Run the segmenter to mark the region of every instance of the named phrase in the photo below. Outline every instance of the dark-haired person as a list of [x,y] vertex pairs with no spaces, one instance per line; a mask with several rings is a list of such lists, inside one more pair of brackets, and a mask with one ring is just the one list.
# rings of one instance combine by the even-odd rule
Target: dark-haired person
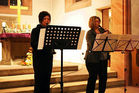
[[86,93],[94,93],[96,81],[97,79],[97,75],[99,75],[99,93],[105,93],[107,78],[107,65],[109,57],[109,53],[101,52],[96,52],[92,51],[92,50],[94,43],[95,38],[97,34],[99,34],[103,33],[108,34],[109,32],[108,30],[104,30],[101,26],[100,28],[100,22],[101,22],[100,18],[96,16],[92,16],[91,18],[90,16],[89,22],[89,26],[90,30],[88,31],[86,36],[87,44],[87,49],[85,57],[86,67],[88,71],[89,75],[86,91]]
[[33,49],[33,61],[34,77],[35,81],[34,88],[34,93],[50,93],[50,80],[52,71],[53,53],[54,55],[53,49],[44,47],[42,50],[37,50],[38,44],[39,35],[40,31],[41,28],[45,28],[49,23],[50,25],[51,20],[51,16],[47,11],[44,11],[40,12],[38,17],[39,19],[39,23],[41,23],[37,25],[37,27],[32,30],[31,35],[31,45]]

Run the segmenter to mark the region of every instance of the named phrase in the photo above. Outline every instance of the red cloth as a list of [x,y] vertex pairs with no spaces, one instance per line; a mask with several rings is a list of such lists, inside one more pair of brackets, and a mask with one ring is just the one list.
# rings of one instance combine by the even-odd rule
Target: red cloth
[[30,33],[4,33],[0,34],[0,39],[11,38],[30,38]]

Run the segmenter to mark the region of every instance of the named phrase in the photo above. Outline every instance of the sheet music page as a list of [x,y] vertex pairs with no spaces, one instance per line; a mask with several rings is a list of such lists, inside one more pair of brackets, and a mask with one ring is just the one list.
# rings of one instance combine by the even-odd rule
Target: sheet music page
[[126,40],[127,41],[131,39],[131,35],[119,35],[118,39],[121,40]]
[[83,29],[80,33],[78,44],[77,49],[81,49],[82,47],[84,37],[85,33],[85,31]]
[[107,39],[105,38],[109,35],[107,34],[97,34],[96,39]]
[[106,39],[107,34],[97,34],[96,37],[93,47],[93,49],[91,50],[96,51],[101,51],[103,47],[104,43],[104,39]]
[[114,50],[120,51],[124,51],[126,49],[130,50],[131,48],[131,46],[128,47],[129,40],[131,40],[131,35],[118,35],[118,41],[116,47],[116,49]]
[[132,44],[134,48],[139,49],[139,36],[137,35],[132,35]]
[[139,42],[136,47],[136,49],[139,49]]
[[40,31],[38,43],[38,50],[42,50],[44,46],[44,42],[45,36],[46,28],[42,28],[41,30],[40,28]]
[[108,39],[111,39],[118,40],[119,35],[115,34],[108,34]]
[[96,39],[94,43],[93,49],[91,50],[96,51],[102,51],[106,38],[107,36],[108,38],[108,40],[107,40],[103,51],[114,51],[116,45],[118,40],[118,35],[110,34],[97,34]]
[[108,40],[105,45],[104,50],[105,51],[115,51],[113,50],[118,51],[130,50],[130,51],[134,49],[134,48],[139,49],[139,36],[137,35],[129,35],[131,34],[123,35],[109,34],[97,34],[96,39],[94,43],[94,45],[92,50],[95,51],[101,51],[103,47],[106,37],[108,37]]

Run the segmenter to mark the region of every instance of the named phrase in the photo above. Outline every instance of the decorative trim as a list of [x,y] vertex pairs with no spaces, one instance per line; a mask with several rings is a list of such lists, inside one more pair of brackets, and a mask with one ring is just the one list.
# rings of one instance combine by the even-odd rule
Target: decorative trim
[[[21,10],[21,14],[24,15],[32,15],[32,0],[22,0],[23,2],[23,6],[28,7],[28,10]],[[8,0],[8,6],[0,6],[0,14],[17,14],[17,10],[15,9],[10,9],[10,0]]]
[[83,8],[91,6],[92,1],[91,3],[91,1],[93,0],[65,0],[65,12],[69,12],[75,10],[82,8]]

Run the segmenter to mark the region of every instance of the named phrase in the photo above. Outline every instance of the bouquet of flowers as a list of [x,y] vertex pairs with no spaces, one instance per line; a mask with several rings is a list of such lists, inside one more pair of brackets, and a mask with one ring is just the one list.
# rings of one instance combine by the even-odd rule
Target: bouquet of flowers
[[27,66],[32,65],[32,48],[29,48],[28,52],[27,52],[25,60],[21,63],[22,65]]

